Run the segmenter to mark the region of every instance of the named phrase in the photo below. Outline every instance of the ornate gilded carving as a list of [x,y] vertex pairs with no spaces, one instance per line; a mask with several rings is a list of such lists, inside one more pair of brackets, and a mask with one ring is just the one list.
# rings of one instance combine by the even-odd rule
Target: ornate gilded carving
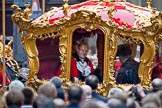
[[30,4],[28,3],[24,5],[26,6],[24,7],[26,7],[24,11],[23,18],[28,19],[30,19],[30,17],[32,14],[32,10],[30,8]]
[[68,0],[62,0],[64,1],[63,10],[65,16],[66,18],[69,10],[70,10],[70,6],[68,4]]
[[[147,43],[148,42],[144,43],[143,42],[145,50],[144,51],[141,57],[139,71],[139,76],[141,80],[141,84],[146,88],[150,88],[149,87],[151,80],[151,73],[152,73],[151,69],[153,65],[153,61],[152,63],[155,53],[155,45],[153,41],[151,40]],[[149,52],[151,53],[148,53]]]
[[108,68],[108,74],[104,76],[104,81],[109,83],[107,84],[103,83],[104,87],[105,85],[107,90],[113,87],[115,87],[113,86],[117,83],[116,82],[114,75],[115,71],[114,70],[114,60],[116,55],[117,49],[117,38],[116,38],[114,33],[116,32],[116,29],[112,29],[109,35],[108,40],[107,50],[105,51],[108,51],[108,55],[106,56],[108,56],[107,63],[109,63]]
[[24,30],[28,30],[26,29],[30,28],[30,26],[31,20],[29,18],[32,12],[31,11],[29,8],[29,6],[30,5],[26,4],[26,10],[25,8],[24,13],[21,12],[21,8],[20,8],[16,5],[12,5],[11,8],[15,10],[16,10],[16,14],[15,12],[11,17],[13,22],[17,24],[20,28],[20,29]]
[[62,64],[61,66],[61,70],[62,72],[60,77],[62,78],[64,82],[68,82],[70,79],[70,77],[68,73],[66,73],[67,69],[66,64],[68,63],[67,59],[67,55],[68,47],[67,49],[68,45],[68,36],[64,31],[63,29],[62,31],[62,37],[60,37],[59,48],[60,54],[61,52],[60,60]]
[[117,11],[116,10],[114,7],[114,2],[110,2],[110,6],[108,10],[108,15],[110,20],[112,20],[112,18],[113,14]]
[[151,7],[152,3],[152,0],[147,0],[147,6],[148,8],[152,8],[152,5]]
[[[125,4],[120,3],[128,10],[128,11],[133,12],[136,17],[136,19],[133,26],[135,28],[141,28],[146,26],[150,26],[151,24],[150,15],[151,17],[150,13],[148,13],[149,11],[149,9],[148,8],[144,8],[144,7],[142,8],[146,9],[146,11],[144,14],[141,10],[140,12],[139,10],[132,7],[128,6]],[[139,8],[141,7],[135,6],[138,8]],[[146,14],[147,12],[148,14]]]

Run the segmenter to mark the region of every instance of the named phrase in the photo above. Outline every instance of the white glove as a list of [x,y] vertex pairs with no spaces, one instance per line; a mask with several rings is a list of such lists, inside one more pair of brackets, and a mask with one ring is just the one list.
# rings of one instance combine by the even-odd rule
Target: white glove
[[77,82],[79,82],[79,79],[76,77],[74,77],[74,81]]

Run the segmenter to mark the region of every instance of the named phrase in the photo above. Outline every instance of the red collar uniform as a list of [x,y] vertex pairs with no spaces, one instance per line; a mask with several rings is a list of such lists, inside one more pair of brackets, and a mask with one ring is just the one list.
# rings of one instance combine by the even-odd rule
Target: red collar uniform
[[79,80],[84,81],[84,80],[86,77],[94,72],[93,64],[92,63],[87,57],[83,60],[79,58],[77,54],[75,55],[73,55],[71,63],[71,75],[72,81],[74,77],[79,78]]

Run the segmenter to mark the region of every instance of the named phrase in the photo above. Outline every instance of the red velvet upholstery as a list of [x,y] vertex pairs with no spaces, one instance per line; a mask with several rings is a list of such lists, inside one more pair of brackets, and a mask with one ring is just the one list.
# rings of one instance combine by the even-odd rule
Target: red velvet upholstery
[[[104,40],[105,40],[103,32],[100,30],[98,30],[98,35],[97,44],[97,48],[98,52],[97,50],[98,64],[98,68],[99,66],[101,73],[102,71],[102,77],[103,75],[103,68],[104,62],[103,64],[104,60]],[[101,45],[101,43],[102,43],[102,44]]]
[[49,79],[56,75],[56,73],[58,69],[59,68],[61,63],[60,64],[59,55],[60,55],[58,47],[59,45],[59,38],[51,39],[50,37],[49,39],[41,40],[37,40],[37,46],[39,53],[39,58],[40,66],[38,74],[38,78],[41,79]]

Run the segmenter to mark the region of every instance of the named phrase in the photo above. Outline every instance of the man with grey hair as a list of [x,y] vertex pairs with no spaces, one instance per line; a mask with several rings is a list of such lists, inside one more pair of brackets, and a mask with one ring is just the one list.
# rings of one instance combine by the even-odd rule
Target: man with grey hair
[[112,99],[109,99],[108,103],[107,101],[108,108],[129,108],[119,99],[115,98],[110,98]]
[[63,83],[62,79],[56,76],[55,76],[51,78],[50,82],[56,86],[57,92],[57,97],[63,99],[64,101],[64,97],[65,93],[63,88],[62,87],[62,81]]
[[83,93],[85,97],[85,101],[88,101],[92,99],[92,88],[88,85],[82,85],[81,87],[83,91]]
[[70,86],[67,93],[68,93],[68,97],[69,103],[68,108],[80,108],[79,105],[83,100],[83,91],[80,86],[75,85],[71,85],[73,86]]
[[85,84],[90,86],[92,89],[92,98],[94,98],[102,101],[106,103],[107,101],[107,99],[99,94],[98,95],[97,90],[99,82],[99,81],[97,77],[98,76],[92,75],[88,75],[90,76],[86,77],[85,82]]
[[156,92],[160,90],[162,90],[162,80],[159,78],[154,78],[156,79],[152,80],[150,89],[152,92]]
[[10,91],[6,94],[5,99],[6,103],[8,107],[9,108],[19,108],[23,105],[24,101],[24,95],[22,94],[23,93],[15,90],[11,90],[13,91]]
[[42,95],[40,94],[47,96],[45,97],[52,98],[53,99],[57,97],[57,91],[55,85],[51,83],[47,82],[43,83],[43,84],[39,86],[38,91],[38,95]]
[[117,94],[124,92],[123,91],[123,90],[119,88],[114,88],[110,89],[110,91],[108,93],[108,98],[110,98]]
[[[145,104],[153,103],[156,104],[154,105],[158,107],[157,108],[162,108],[161,101],[160,102],[160,97],[156,95],[158,94],[155,93],[150,93],[148,94],[142,99],[141,104],[143,106],[147,105]],[[153,107],[155,108],[157,107]],[[150,108],[151,108],[151,107],[150,106]]]
[[60,88],[62,85],[62,81],[63,83],[62,79],[56,76],[55,76],[51,78],[50,82],[56,86],[56,88]]
[[14,91],[12,90],[20,91],[24,88],[25,88],[24,84],[20,81],[19,80],[16,80],[12,81],[9,85],[9,91]]

